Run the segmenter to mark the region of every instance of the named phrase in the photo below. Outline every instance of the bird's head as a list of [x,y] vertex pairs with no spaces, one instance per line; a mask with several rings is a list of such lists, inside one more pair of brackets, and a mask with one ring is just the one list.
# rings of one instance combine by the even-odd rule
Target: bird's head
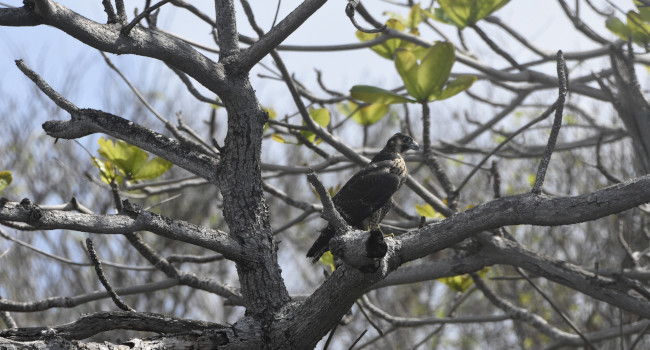
[[398,132],[391,137],[387,142],[385,149],[393,152],[400,153],[406,152],[408,149],[415,150],[419,150],[419,145],[414,141],[412,137],[404,133]]

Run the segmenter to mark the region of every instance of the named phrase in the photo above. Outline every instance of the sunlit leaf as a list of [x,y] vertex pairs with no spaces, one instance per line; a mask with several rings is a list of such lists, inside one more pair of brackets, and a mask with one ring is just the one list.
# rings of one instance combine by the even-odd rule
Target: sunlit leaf
[[[309,114],[313,121],[322,127],[328,126],[330,122],[330,114],[328,109],[324,108],[318,109],[310,109]],[[316,134],[313,132],[308,130],[304,130],[300,132],[309,142],[319,144],[322,140],[316,138]]]
[[[371,49],[381,56],[390,60],[392,60],[394,54],[397,49],[404,45],[404,42],[400,39],[388,39],[382,43],[372,46]],[[391,29],[399,31],[404,31],[405,27],[403,23],[397,19],[391,18],[386,22],[386,26]],[[368,33],[357,31],[356,34],[357,38],[361,41],[364,42],[372,40],[380,36],[380,33]]]
[[423,12],[419,4],[416,4],[411,7],[408,18],[407,25],[411,30],[417,29],[417,28],[422,21],[423,17]]
[[329,267],[331,271],[334,271],[336,268],[334,261],[334,257],[332,253],[330,251],[326,251],[320,258],[319,261],[324,265]]
[[536,174],[528,174],[527,177],[527,181],[531,187],[532,186],[535,184],[536,178]]
[[443,100],[454,96],[457,94],[470,88],[477,79],[475,76],[463,75],[453,80],[449,81],[439,96],[431,96],[436,100]]
[[605,23],[607,28],[616,35],[620,38],[627,41],[630,35],[630,32],[626,24],[621,21],[621,20],[614,16],[610,16]]
[[633,41],[637,44],[641,46],[646,46],[650,41],[650,25],[641,18],[640,14],[630,10],[627,14],[627,27],[629,28]]
[[276,119],[277,117],[277,113],[273,108],[267,107],[262,107],[262,110],[266,112],[270,119]]
[[650,22],[650,6],[649,6],[638,0],[635,0],[634,2],[640,15],[642,20],[645,22]]
[[464,274],[466,275],[462,275],[447,277],[439,278],[438,280],[457,292],[463,293],[473,285],[473,281],[470,275]]
[[368,126],[374,124],[383,118],[387,114],[389,110],[389,106],[384,104],[371,104],[360,108],[352,115],[352,119],[357,123],[361,125]]
[[395,53],[395,66],[409,94],[417,100],[421,101],[426,99],[418,84],[418,68],[419,68],[416,56],[411,50],[400,50]]
[[[464,275],[460,275],[448,277],[439,278],[438,280],[446,285],[450,288],[458,292],[462,293],[468,290],[474,283],[470,275],[465,273]],[[486,267],[477,272],[477,276],[484,277],[489,270],[489,267]]]
[[281,135],[277,134],[273,134],[271,137],[271,139],[277,142],[282,143],[286,143],[286,141]]
[[314,121],[319,125],[322,127],[326,127],[329,125],[330,121],[330,114],[328,109],[324,108],[321,108],[317,109],[310,109],[309,114]]
[[101,138],[98,140],[99,148],[98,153],[104,158],[103,160],[93,159],[94,165],[99,168],[101,176],[104,177],[103,181],[109,182],[113,179],[120,183],[123,179],[136,181],[156,178],[163,174],[171,167],[171,163],[159,157],[155,157],[149,160],[149,155],[144,150],[120,140],[114,142],[108,139]]
[[476,23],[507,4],[510,0],[439,0],[438,2],[447,17],[454,22],[455,25],[462,29]]
[[447,42],[439,42],[429,48],[418,69],[417,82],[425,98],[428,99],[433,95],[440,95],[443,86],[448,79],[455,60],[454,45]]
[[446,14],[442,8],[436,8],[432,10],[434,11],[423,10],[422,13],[428,17],[439,22],[452,25],[455,25],[455,22],[450,18]]
[[0,171],[0,191],[2,191],[11,184],[11,183],[13,179],[12,173],[9,171]]
[[454,48],[451,43],[439,42],[425,50],[421,61],[414,51],[405,49],[398,50],[395,55],[395,66],[409,94],[420,102],[425,102],[436,97],[441,95],[443,86],[448,79],[455,60]]
[[156,157],[144,163],[139,169],[137,169],[133,175],[133,180],[143,180],[152,179],[156,178],[160,176],[170,169],[173,164],[166,160],[159,157]]
[[351,96],[355,99],[369,103],[392,104],[397,103],[416,102],[413,100],[405,97],[391,91],[372,86],[364,85],[354,85],[350,90]]
[[416,205],[415,208],[418,215],[426,217],[426,218],[443,219],[445,218],[445,216],[438,212],[429,204],[423,204],[421,205]]

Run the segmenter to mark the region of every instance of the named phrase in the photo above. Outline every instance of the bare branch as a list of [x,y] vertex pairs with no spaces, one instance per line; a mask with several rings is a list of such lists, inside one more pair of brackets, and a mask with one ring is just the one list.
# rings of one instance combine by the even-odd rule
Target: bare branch
[[273,50],[292,33],[326,2],[326,0],[305,0],[265,35],[247,49],[241,53],[241,58],[239,62],[240,69],[247,71],[251,69],[254,65]]
[[[119,27],[108,24],[100,24],[80,15],[65,7],[50,0],[40,0],[34,3],[34,8],[23,7],[18,9],[0,8],[0,25],[31,26],[42,24],[46,24],[62,30],[73,37],[98,50],[119,54],[135,54],[155,58],[170,64],[188,74],[215,93],[225,92],[228,87],[225,81],[225,73],[222,65],[215,62],[193,49],[189,44],[158,31],[140,28],[135,28],[129,37],[121,36]],[[117,2],[118,17],[121,17],[119,2]]]
[[93,263],[94,267],[100,281],[108,293],[115,304],[117,306],[124,311],[135,312],[135,310],[126,304],[115,292],[104,274],[101,264],[98,258],[91,239],[87,237],[86,241],[86,245],[88,253],[89,258]]
[[128,24],[121,29],[121,34],[127,36],[128,36],[132,29],[134,27],[143,19],[154,11],[162,6],[172,0],[162,0],[155,4],[149,7],[144,10],[139,14]]
[[102,0],[102,4],[106,13],[108,18],[107,23],[118,23],[118,19],[112,4],[111,0]]
[[90,109],[80,109],[68,101],[61,102],[57,97],[61,96],[53,90],[34,72],[21,61],[16,61],[19,68],[43,90],[56,103],[70,113],[72,118],[68,121],[47,121],[42,126],[48,135],[56,138],[73,139],[100,132],[125,141],[166,159],[214,183],[216,182],[215,170],[218,165],[218,160],[205,154],[200,147],[191,143],[182,143],[122,118],[102,111]]
[[307,179],[319,195],[320,198],[323,205],[323,216],[335,229],[338,235],[342,235],[352,230],[349,226],[337,211],[328,192],[318,178],[314,173],[307,174]]
[[23,60],[16,60],[15,62],[18,68],[29,78],[37,85],[40,90],[44,93],[58,106],[62,109],[72,114],[78,112],[78,108],[71,102],[61,95],[56,91],[36,73],[29,68],[24,62]]
[[559,80],[559,87],[558,98],[556,104],[555,117],[547,145],[543,156],[540,162],[533,187],[531,192],[535,194],[540,194],[546,173],[557,139],[562,122],[564,102],[567,94],[568,78],[566,68],[566,63],[563,56],[562,51],[558,51],[557,56],[557,72]]
[[195,330],[222,329],[226,338],[227,327],[216,323],[175,318],[170,316],[150,313],[116,312],[100,312],[83,316],[76,321],[52,328],[44,327],[17,328],[0,332],[0,337],[20,341],[28,341],[40,338],[49,331],[64,339],[85,339],[100,333],[117,329],[166,333],[180,333]]
[[36,206],[22,205],[15,202],[7,202],[0,210],[0,221],[14,221],[27,223],[37,228],[46,230],[57,229],[66,229],[105,234],[120,234],[131,231],[149,231],[165,237],[204,247],[221,253],[229,259],[239,259],[242,255],[242,247],[224,232],[195,225],[179,220],[174,220],[143,210],[131,215],[95,215],[55,210],[42,210]]

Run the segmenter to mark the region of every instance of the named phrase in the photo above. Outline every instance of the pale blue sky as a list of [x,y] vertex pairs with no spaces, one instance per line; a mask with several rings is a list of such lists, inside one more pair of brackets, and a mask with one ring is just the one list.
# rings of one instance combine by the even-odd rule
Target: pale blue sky
[[[56,87],[62,85],[71,66],[85,71],[82,80],[77,83],[82,88],[70,99],[82,106],[102,107],[101,94],[108,91],[99,91],[96,82],[106,67],[96,51],[80,44],[60,31],[43,26],[23,28],[0,27],[0,90],[6,97],[23,98],[31,84],[14,66],[13,59],[22,58]],[[347,90],[352,85],[361,83],[383,85],[391,88],[400,82],[390,62],[365,49],[345,52],[313,53],[281,52],[291,71],[310,86],[314,81],[314,68],[320,68],[325,74],[326,83],[333,88]],[[555,1],[514,0],[496,14],[541,47],[551,52],[561,49],[571,51],[593,47],[591,43],[574,32]],[[343,13],[345,0],[330,0],[285,42],[292,44],[332,44],[356,42],[355,30]],[[211,45],[210,27],[179,9],[164,9],[160,23],[161,27],[182,36],[207,45]],[[136,81],[142,69],[158,69],[162,66],[153,59],[136,60],[131,56],[120,56],[113,60]],[[102,22],[106,20],[100,1],[81,0],[73,1],[68,0],[61,3],[90,18]],[[490,24],[482,23],[483,28],[494,35],[494,39],[514,56],[523,61],[533,56],[519,45],[512,43],[506,35]],[[254,78],[254,83],[263,104],[278,104],[277,83]],[[270,28],[276,1],[251,1],[261,26],[266,29]],[[377,0],[365,1],[365,5],[379,18],[384,9],[403,13],[407,10]],[[597,24],[596,29],[608,36],[600,18],[584,8],[582,12],[588,22]],[[478,54],[489,49],[473,38],[474,34],[466,31],[470,43]],[[280,19],[301,2],[284,0],[281,8]],[[239,10],[239,28],[242,33],[253,36],[253,32]],[[192,2],[209,14],[213,13],[210,0]],[[442,28],[455,38],[454,28],[441,24]],[[428,32],[423,32],[424,38],[432,41],[439,38]],[[18,0],[5,0],[6,3],[19,6],[22,2]],[[127,1],[127,5],[142,5],[145,1]],[[459,64],[455,71],[465,71]],[[282,104],[290,105],[287,97]],[[498,65],[505,64],[499,59]]]

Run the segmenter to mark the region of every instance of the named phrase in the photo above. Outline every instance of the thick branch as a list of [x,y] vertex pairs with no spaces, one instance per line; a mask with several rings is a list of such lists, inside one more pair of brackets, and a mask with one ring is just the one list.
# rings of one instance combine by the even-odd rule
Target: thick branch
[[67,121],[47,121],[42,126],[46,133],[54,138],[73,139],[96,133],[103,133],[125,141],[166,159],[183,168],[216,184],[215,170],[218,164],[218,160],[206,154],[199,146],[186,142],[182,143],[120,117],[102,111],[91,109],[80,109],[55,91],[37,74],[25,65],[23,61],[19,60],[15,63],[46,95],[60,107],[70,113],[72,117]]
[[239,63],[241,69],[246,71],[250,70],[253,66],[274,49],[292,33],[326,2],[328,0],[305,0],[280,22],[270,30],[270,31],[242,53]]
[[123,234],[124,232],[149,231],[164,237],[197,245],[222,253],[226,258],[237,260],[242,256],[242,247],[224,232],[199,226],[179,220],[174,220],[143,210],[131,215],[96,215],[56,210],[42,210],[36,206],[20,204],[15,202],[7,202],[0,210],[0,221],[11,221],[27,223],[34,227],[45,230],[60,229],[65,229],[104,234]]
[[104,51],[119,54],[133,54],[155,58],[165,62],[181,70],[191,76],[209,89],[216,93],[224,92],[228,87],[225,83],[225,75],[223,66],[211,60],[193,49],[191,45],[159,31],[141,28],[134,28],[128,37],[121,35],[119,26],[108,24],[97,23],[55,2],[48,0],[40,0],[35,2],[33,11],[26,7],[16,9],[12,8],[0,8],[0,26],[33,26],[41,24],[46,24],[62,30],[71,36],[92,47]]
[[399,237],[401,263],[422,257],[444,248],[449,247],[479,232],[504,226],[521,224],[550,226],[565,225],[589,221],[626,210],[650,201],[650,174],[587,194],[571,197],[560,197],[552,198],[530,194],[525,194],[500,198],[456,214],[445,220],[425,226],[421,229]]
[[94,314],[86,315],[74,322],[50,328],[46,327],[36,327],[22,328],[0,331],[0,337],[20,341],[26,341],[38,339],[48,332],[65,339],[85,339],[100,333],[118,329],[163,333],[179,333],[194,330],[223,329],[225,339],[228,328],[220,324],[202,321],[180,319],[164,315],[149,313],[119,312],[100,312]]

